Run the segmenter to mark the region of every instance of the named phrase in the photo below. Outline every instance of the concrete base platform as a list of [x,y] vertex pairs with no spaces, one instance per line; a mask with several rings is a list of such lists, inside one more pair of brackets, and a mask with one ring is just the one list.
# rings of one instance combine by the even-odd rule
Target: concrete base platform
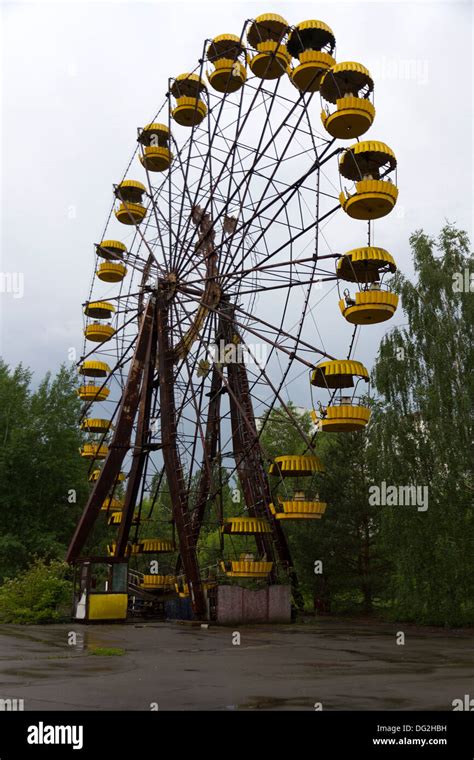
[[269,586],[259,590],[253,590],[234,585],[219,585],[217,589],[217,622],[223,624],[252,623],[291,623],[291,587],[286,585],[277,585]]

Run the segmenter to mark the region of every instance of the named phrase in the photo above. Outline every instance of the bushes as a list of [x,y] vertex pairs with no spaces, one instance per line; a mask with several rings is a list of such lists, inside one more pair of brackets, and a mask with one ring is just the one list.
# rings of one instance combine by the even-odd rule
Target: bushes
[[69,614],[72,595],[72,582],[67,579],[68,566],[60,561],[53,561],[48,564],[43,559],[36,559],[32,565],[13,579],[7,579],[0,588],[0,622],[7,623],[36,624],[54,622]]

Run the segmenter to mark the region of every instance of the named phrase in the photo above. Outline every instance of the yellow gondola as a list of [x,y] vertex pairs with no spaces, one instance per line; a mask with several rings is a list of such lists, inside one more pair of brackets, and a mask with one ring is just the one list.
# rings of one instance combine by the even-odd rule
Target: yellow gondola
[[99,265],[96,272],[97,277],[102,281],[110,283],[114,283],[122,281],[125,277],[127,273],[127,269],[125,265],[121,263],[110,262],[106,262]]
[[92,443],[85,443],[80,450],[81,457],[88,459],[105,459],[108,453],[108,447],[106,444]]
[[176,577],[172,575],[159,575],[150,574],[144,575],[140,586],[142,589],[151,591],[155,590],[164,591],[173,590],[176,582]]
[[222,571],[228,577],[251,578],[267,578],[273,568],[273,562],[251,559],[242,559],[236,560],[224,560],[219,563]]
[[348,295],[339,300],[339,307],[344,318],[351,324],[360,325],[376,324],[389,320],[394,314],[397,308],[398,302],[398,296],[388,290],[381,289],[379,284],[374,283],[366,289],[355,293],[355,298]]
[[99,323],[94,322],[86,326],[84,330],[84,334],[87,340],[94,342],[102,343],[107,341],[111,339],[116,332],[114,328],[110,325],[103,325]]
[[371,413],[369,408],[363,405],[355,403],[349,396],[346,402],[336,404],[328,405],[325,411],[325,415],[318,418],[317,414],[313,411],[313,421],[317,423],[321,432],[355,432],[365,427],[369,422]]
[[170,167],[173,157],[169,147],[170,134],[169,129],[166,125],[159,123],[150,123],[143,128],[139,134],[138,141],[143,147],[143,152],[139,156],[140,162],[148,171],[157,172],[162,172],[166,170]]
[[379,323],[390,319],[395,312],[398,304],[398,296],[390,291],[388,287],[381,284],[380,279],[385,273],[392,273],[396,271],[396,265],[392,256],[384,249],[369,246],[349,251],[338,260],[336,271],[339,280],[359,283],[360,290],[353,296],[347,288],[339,302],[340,310],[346,320],[352,324],[362,325]]
[[[353,396],[346,396],[341,393],[332,400],[325,408],[319,417],[314,410],[312,414],[313,421],[318,424],[320,430],[326,432],[351,432],[359,430],[366,426],[370,418],[370,408],[360,402]],[[369,373],[362,363],[354,360],[328,360],[319,363],[312,373],[311,380],[312,385],[323,388],[340,390],[355,387],[354,377],[369,383]]]
[[296,25],[288,37],[288,51],[293,57],[298,59],[299,63],[290,73],[291,82],[302,92],[315,92],[319,90],[322,78],[327,70],[334,66],[336,62],[333,56],[335,45],[335,37],[330,27],[323,22],[316,20],[307,20]]
[[316,499],[312,500],[300,499],[301,498],[285,499],[278,497],[276,506],[273,502],[270,505],[270,510],[277,520],[283,520],[320,519],[327,509],[327,504]]
[[395,261],[391,254],[384,249],[376,247],[368,246],[350,250],[338,259],[336,270],[338,278],[351,282],[368,283],[378,281],[383,273],[389,273],[393,274],[397,269]]
[[207,113],[207,106],[200,96],[203,92],[207,92],[207,88],[205,82],[197,74],[189,73],[185,73],[178,76],[173,82],[170,91],[176,100],[176,105],[172,110],[172,116],[175,121],[182,126],[191,127],[199,125],[203,120]]
[[108,388],[99,386],[91,385],[85,385],[79,387],[78,391],[79,399],[87,401],[102,401],[106,400],[109,395],[110,391]]
[[96,319],[110,319],[115,312],[115,307],[111,304],[107,302],[100,301],[98,302],[90,302],[85,304],[84,309],[84,314],[89,317]]
[[343,62],[335,65],[322,77],[320,90],[322,97],[329,103],[336,104],[336,110],[331,113],[328,108],[321,112],[321,119],[325,128],[333,138],[350,139],[360,137],[369,129],[375,119],[375,108],[369,98],[373,90],[373,80],[368,69],[356,62]]
[[345,189],[339,194],[339,200],[343,209],[350,217],[361,220],[369,220],[381,218],[389,213],[394,207],[398,197],[398,189],[387,174],[395,170],[397,162],[394,153],[385,143],[373,141],[357,143],[348,148],[342,153],[339,163],[339,171],[342,176],[355,182],[355,193],[351,194]]
[[207,49],[207,59],[214,65],[214,70],[208,73],[208,80],[213,89],[222,94],[237,92],[246,81],[247,75],[245,64],[239,58],[240,55],[245,61],[245,48],[238,36],[231,34],[223,34],[214,38],[209,45]]
[[246,517],[231,517],[224,519],[224,523],[221,527],[221,532],[225,534],[240,535],[252,535],[272,532],[268,521],[262,518]]
[[248,44],[258,52],[250,58],[250,67],[255,76],[267,80],[272,80],[280,77],[285,74],[291,61],[291,57],[283,40],[289,28],[288,22],[282,17],[276,14],[264,14],[259,16],[252,22],[247,34]]
[[367,383],[369,379],[369,373],[362,363],[354,360],[326,360],[318,364],[312,372],[311,381],[312,385],[318,387],[332,389],[350,388],[354,386],[354,377],[358,377],[364,379]]
[[119,222],[128,225],[135,225],[140,223],[146,216],[146,209],[142,204],[143,195],[146,191],[145,186],[140,182],[133,180],[124,180],[114,188],[114,193],[117,199],[121,202],[118,208],[114,213]]
[[96,252],[98,256],[108,260],[120,260],[127,253],[127,249],[125,245],[119,241],[113,240],[105,240],[100,243],[96,244]]
[[92,360],[86,360],[80,365],[79,373],[85,376],[90,377],[105,377],[111,372],[110,368],[108,364],[104,362]]
[[287,477],[311,476],[315,474],[324,472],[324,466],[317,456],[313,455],[282,455],[275,458],[269,469],[269,474],[274,476]]
[[106,419],[92,418],[86,418],[82,420],[82,421],[80,426],[82,430],[89,432],[105,433],[109,431],[113,428],[112,422]]
[[142,554],[153,554],[174,552],[176,548],[174,541],[169,539],[157,538],[148,538],[137,542],[138,550],[137,548],[137,553]]

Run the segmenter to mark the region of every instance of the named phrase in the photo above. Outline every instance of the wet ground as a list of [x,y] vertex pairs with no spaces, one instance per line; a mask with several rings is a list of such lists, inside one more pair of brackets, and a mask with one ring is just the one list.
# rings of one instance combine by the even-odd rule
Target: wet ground
[[[239,709],[314,710],[317,702],[323,709],[452,710],[452,700],[473,693],[474,674],[473,631],[456,631],[363,621],[322,619],[311,623],[288,626],[243,626],[237,629],[210,626],[206,628],[189,624],[157,623],[129,623],[125,625],[80,626],[76,624],[44,626],[0,626],[0,698],[24,699],[24,710],[150,710],[235,710]],[[112,656],[91,654],[97,648],[115,648],[120,652]],[[397,644],[398,633],[405,634],[405,645]],[[234,643],[236,630],[240,635],[240,645]]]

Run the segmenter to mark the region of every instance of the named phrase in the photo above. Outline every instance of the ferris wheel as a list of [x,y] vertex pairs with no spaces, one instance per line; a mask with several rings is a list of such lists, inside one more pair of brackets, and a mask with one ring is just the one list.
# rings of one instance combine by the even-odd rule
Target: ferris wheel
[[[119,563],[159,558],[159,572],[137,575],[136,584],[150,594],[190,596],[195,617],[205,617],[208,595],[219,582],[291,583],[296,604],[300,599],[286,528],[287,521],[320,519],[327,508],[317,494],[323,467],[314,450],[316,431],[347,432],[363,429],[371,414],[365,399],[370,373],[352,354],[360,326],[384,322],[394,314],[398,301],[383,280],[397,268],[391,253],[371,243],[371,221],[389,214],[397,201],[396,156],[384,142],[360,140],[375,120],[372,75],[360,62],[335,62],[336,36],[327,24],[313,19],[293,26],[277,14],[267,14],[245,22],[240,35],[224,34],[204,43],[196,69],[173,77],[157,115],[137,132],[137,146],[122,178],[113,188],[114,200],[102,237],[96,245],[93,282],[84,308],[84,351],[79,363],[84,443],[80,453],[90,464],[91,493],[68,550],[70,563],[87,561],[87,548],[97,524],[109,526],[108,558]],[[272,409],[291,421],[305,445],[305,455],[285,451],[271,460],[260,441]],[[320,301],[333,298],[335,320],[347,320],[347,353],[334,357],[322,337],[332,335],[317,318]],[[361,246],[342,254],[330,248],[325,226],[337,215],[352,226]],[[290,399],[313,412],[314,432],[308,436]],[[150,537],[145,528],[154,515],[160,519],[164,530]],[[231,492],[235,515],[224,514],[224,494]],[[213,529],[219,539],[211,549],[201,538]]]

